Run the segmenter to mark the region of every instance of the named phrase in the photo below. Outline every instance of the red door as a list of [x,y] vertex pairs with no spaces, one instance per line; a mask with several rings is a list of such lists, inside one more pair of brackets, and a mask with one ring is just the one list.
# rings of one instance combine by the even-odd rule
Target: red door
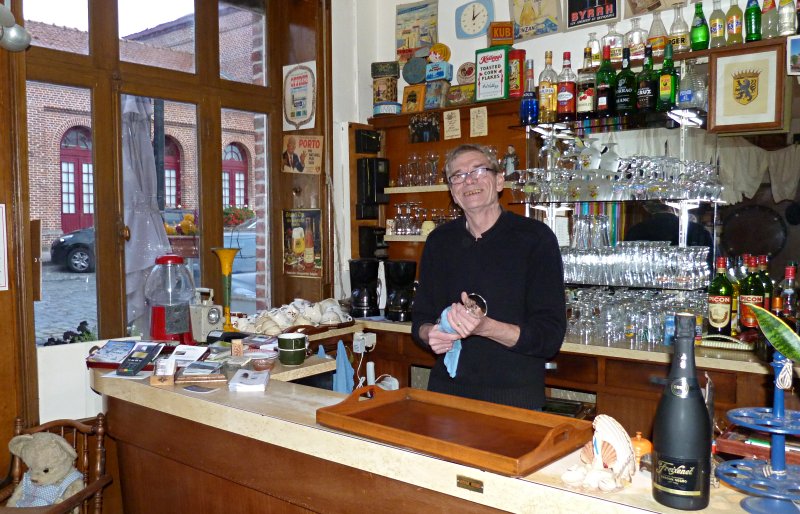
[[73,128],[65,135],[61,145],[61,226],[64,233],[92,226],[94,208],[93,170],[90,133],[86,128]]

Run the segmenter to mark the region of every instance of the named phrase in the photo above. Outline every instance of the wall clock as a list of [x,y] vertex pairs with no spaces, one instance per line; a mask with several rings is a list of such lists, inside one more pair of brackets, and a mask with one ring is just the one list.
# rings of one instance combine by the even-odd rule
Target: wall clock
[[455,14],[456,36],[460,39],[467,39],[485,35],[489,26],[490,22],[494,20],[494,9],[492,0],[473,0],[457,8]]

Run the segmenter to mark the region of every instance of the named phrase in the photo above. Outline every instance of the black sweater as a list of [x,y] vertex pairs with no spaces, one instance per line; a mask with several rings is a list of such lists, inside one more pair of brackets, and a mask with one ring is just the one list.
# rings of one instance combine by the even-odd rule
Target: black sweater
[[489,339],[472,335],[463,341],[456,377],[450,378],[443,363],[443,355],[439,356],[431,373],[428,389],[435,391],[526,408],[539,409],[544,404],[544,362],[556,355],[562,345],[566,324],[562,261],[556,237],[543,223],[504,211],[494,226],[476,240],[468,231],[463,217],[438,227],[428,236],[422,255],[419,286],[414,300],[412,333],[417,343],[427,347],[419,338],[419,327],[427,323],[435,323],[445,307],[460,300],[460,292],[479,293],[487,302],[489,318],[519,326],[520,334],[517,344],[509,348]]

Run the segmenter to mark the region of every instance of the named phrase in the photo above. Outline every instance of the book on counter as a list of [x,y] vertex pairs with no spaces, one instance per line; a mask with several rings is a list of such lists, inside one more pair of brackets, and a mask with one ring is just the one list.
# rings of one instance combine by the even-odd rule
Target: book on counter
[[249,391],[265,391],[270,375],[269,370],[259,371],[255,371],[247,369],[239,369],[227,385],[230,391],[244,392]]
[[182,344],[175,347],[174,351],[166,358],[174,361],[176,368],[186,367],[192,363],[200,360],[208,353],[208,349],[206,347],[193,345],[184,345]]
[[164,343],[146,342],[136,342],[135,346],[125,359],[119,365],[116,371],[117,375],[132,376],[137,374],[144,369],[147,365],[151,365],[153,361],[158,355],[164,347]]
[[200,383],[223,383],[227,382],[227,377],[221,372],[222,363],[216,362],[195,361],[189,364],[177,372],[175,379],[175,384]]
[[136,340],[112,340],[106,341],[106,344],[95,351],[86,358],[87,365],[95,364],[113,364],[113,367],[117,367],[130,353],[136,344]]

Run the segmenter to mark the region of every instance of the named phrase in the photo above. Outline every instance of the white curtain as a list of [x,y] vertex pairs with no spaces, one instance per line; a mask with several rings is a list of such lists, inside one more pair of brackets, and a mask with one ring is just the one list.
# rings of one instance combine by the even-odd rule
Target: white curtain
[[123,191],[124,201],[124,224],[130,229],[130,240],[125,243],[125,255],[127,310],[128,323],[142,329],[145,335],[149,333],[147,326],[148,314],[145,307],[144,286],[148,274],[158,256],[170,253],[171,249],[162,220],[157,201],[155,160],[150,135],[150,123],[152,111],[152,103],[150,99],[129,95],[122,95],[122,103]]

